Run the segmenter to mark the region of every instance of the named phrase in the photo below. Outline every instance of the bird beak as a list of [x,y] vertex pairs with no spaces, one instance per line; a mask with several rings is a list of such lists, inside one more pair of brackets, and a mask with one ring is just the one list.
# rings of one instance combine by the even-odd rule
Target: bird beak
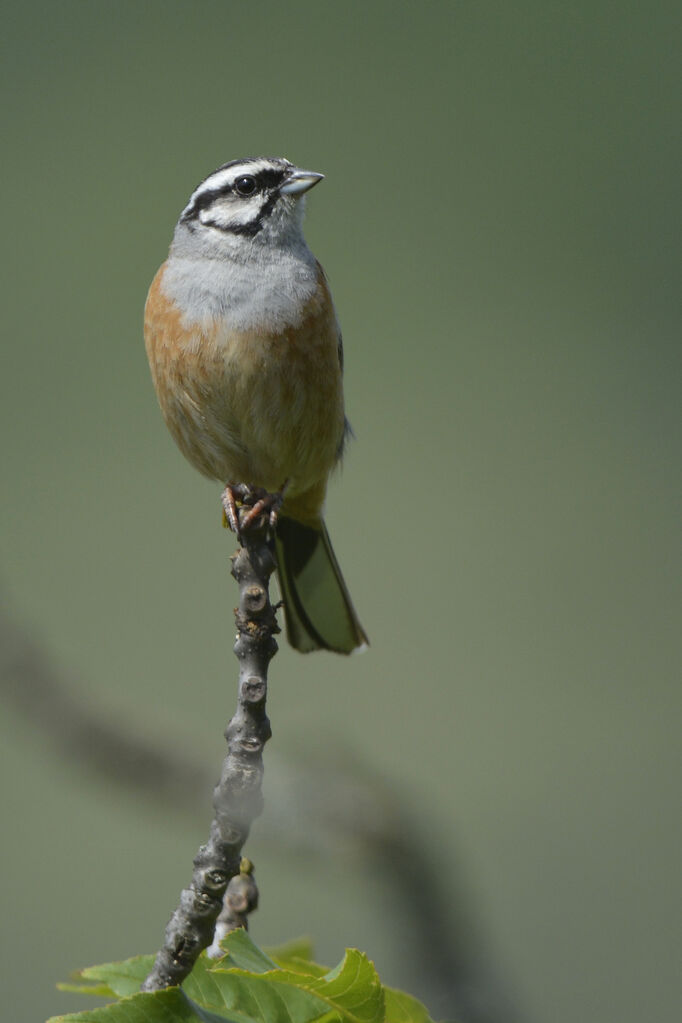
[[289,195],[299,195],[304,193],[310,189],[322,179],[325,175],[318,173],[300,169],[293,169],[281,187],[279,193]]

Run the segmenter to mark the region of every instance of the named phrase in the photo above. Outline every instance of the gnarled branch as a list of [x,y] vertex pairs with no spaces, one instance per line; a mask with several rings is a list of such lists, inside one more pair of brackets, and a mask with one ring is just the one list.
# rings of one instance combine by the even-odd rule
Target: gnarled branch
[[201,951],[212,944],[217,919],[223,910],[224,897],[230,880],[240,873],[241,850],[248,836],[252,822],[262,811],[263,746],[272,734],[266,712],[268,664],[278,648],[274,635],[279,630],[274,609],[269,598],[269,582],[275,563],[265,528],[252,528],[243,534],[243,545],[232,558],[232,573],[239,585],[239,604],[235,616],[238,634],[234,649],[239,662],[239,689],[237,709],[225,732],[228,750],[213,800],[215,815],[211,825],[209,839],[195,857],[193,877],[189,887],[182,891],[179,904],[166,928],[164,945],[157,955],[153,969],[142,986],[143,990],[152,991],[180,984],[189,974]]

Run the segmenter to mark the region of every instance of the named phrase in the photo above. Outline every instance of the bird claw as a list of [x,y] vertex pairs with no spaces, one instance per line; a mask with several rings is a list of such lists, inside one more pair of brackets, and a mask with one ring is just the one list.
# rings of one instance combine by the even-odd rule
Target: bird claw
[[273,531],[276,527],[278,515],[282,505],[288,480],[277,493],[270,493],[262,488],[254,487],[243,484],[227,485],[221,497],[223,508],[223,522],[236,533],[241,543],[243,532],[255,526],[262,528],[266,525]]
[[253,525],[267,513],[267,522],[270,528],[274,529],[276,526],[278,514],[283,501],[283,494],[281,491],[275,494],[264,492],[262,497],[259,497],[250,509],[244,516],[241,521],[241,529],[246,530]]
[[239,517],[237,508],[235,492],[236,488],[227,485],[224,490],[221,496],[221,501],[223,509],[223,525],[230,528],[241,539],[240,534]]

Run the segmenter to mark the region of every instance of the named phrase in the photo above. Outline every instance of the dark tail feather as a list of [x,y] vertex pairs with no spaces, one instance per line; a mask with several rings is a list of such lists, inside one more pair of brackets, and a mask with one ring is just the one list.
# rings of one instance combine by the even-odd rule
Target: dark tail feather
[[301,652],[324,649],[347,654],[369,643],[356,614],[323,523],[317,528],[304,525],[292,519],[279,516],[276,533],[276,548],[278,575],[284,606],[287,637],[291,645]]

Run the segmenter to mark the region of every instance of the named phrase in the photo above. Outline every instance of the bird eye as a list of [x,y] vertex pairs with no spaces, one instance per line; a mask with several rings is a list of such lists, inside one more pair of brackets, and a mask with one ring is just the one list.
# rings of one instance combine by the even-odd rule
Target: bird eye
[[237,179],[234,184],[234,188],[238,195],[245,197],[253,195],[256,190],[256,181],[254,177],[249,175],[245,175]]

